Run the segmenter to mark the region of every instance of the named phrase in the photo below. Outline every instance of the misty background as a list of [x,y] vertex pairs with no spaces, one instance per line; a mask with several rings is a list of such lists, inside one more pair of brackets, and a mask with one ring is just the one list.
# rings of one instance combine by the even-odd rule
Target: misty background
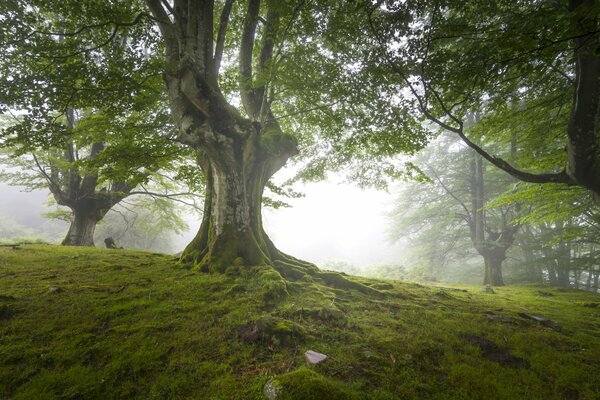
[[[265,207],[263,211],[265,230],[282,251],[319,265],[365,267],[382,264],[401,263],[402,249],[400,244],[389,239],[389,216],[394,197],[390,192],[369,188],[361,188],[343,181],[340,177],[335,176],[326,181],[294,185],[296,190],[302,192],[305,196],[284,200],[292,206],[275,209]],[[0,183],[0,217],[3,222],[0,226],[0,239],[7,240],[16,238],[60,243],[68,229],[68,222],[43,216],[55,207],[49,205],[52,197],[47,190],[27,191],[23,188]],[[176,254],[182,250],[198,231],[201,216],[195,209],[184,208],[183,218],[188,228],[178,234],[172,231],[158,233],[160,243],[169,245],[161,247],[160,251]],[[109,222],[101,222],[96,237],[96,247],[104,247],[101,235]]]

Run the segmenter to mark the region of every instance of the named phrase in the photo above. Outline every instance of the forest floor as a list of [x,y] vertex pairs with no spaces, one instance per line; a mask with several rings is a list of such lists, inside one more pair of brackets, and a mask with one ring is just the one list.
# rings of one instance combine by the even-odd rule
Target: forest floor
[[[487,293],[480,287],[434,287],[408,283],[346,277],[373,290],[337,288],[309,278],[284,283],[283,289],[265,278],[264,268],[245,268],[243,273],[205,274],[181,267],[173,256],[134,251],[60,247],[49,245],[22,245],[16,248],[0,247],[0,399],[263,399],[265,385],[281,399],[600,399],[600,295],[567,289],[531,286],[493,288],[496,293]],[[329,356],[318,365],[308,366],[304,354],[309,349]]]

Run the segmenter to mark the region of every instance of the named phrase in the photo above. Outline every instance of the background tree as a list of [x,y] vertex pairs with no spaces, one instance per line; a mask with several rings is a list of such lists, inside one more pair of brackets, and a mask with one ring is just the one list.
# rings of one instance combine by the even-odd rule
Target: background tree
[[[517,3],[469,1],[404,2],[398,1],[378,2],[370,8],[371,33],[379,42],[377,53],[370,53],[374,73],[395,77],[395,81],[387,85],[390,91],[407,95],[424,118],[456,134],[490,163],[523,181],[537,183],[560,183],[585,187],[596,196],[600,195],[600,154],[598,150],[598,130],[600,91],[600,58],[596,50],[600,40],[598,25],[599,4],[592,0],[574,0],[553,2],[522,1]],[[510,162],[494,154],[466,132],[467,116],[474,109],[495,120],[496,126],[512,132],[519,149],[517,156]],[[512,140],[497,129],[486,132],[498,139]],[[513,106],[516,101],[522,104],[517,110]],[[382,60],[384,67],[375,63]]]
[[[442,267],[453,262],[466,263],[471,257],[473,248],[484,259],[483,284],[504,285],[502,265],[510,248],[514,243],[518,228],[517,219],[520,207],[514,203],[504,203],[493,208],[488,207],[489,200],[504,192],[511,182],[491,170],[478,155],[454,140],[443,136],[418,155],[415,163],[423,165],[423,171],[431,177],[431,182],[413,184],[409,186],[410,195],[404,191],[394,214],[394,227],[391,234],[396,238],[401,237],[405,231],[412,232],[409,237],[415,247],[426,249],[418,253],[419,258],[429,264],[429,276],[443,275]],[[470,239],[471,251],[467,250],[466,242]],[[453,165],[448,170],[447,165]]]
[[598,207],[589,191],[577,186],[547,185],[542,186],[520,183],[513,189],[493,200],[489,206],[518,202],[523,205],[525,210],[517,221],[525,226],[525,230],[518,238],[519,247],[522,251],[523,265],[527,273],[527,280],[557,285],[580,287],[594,290],[595,277],[598,271],[597,250],[599,239],[599,220]]
[[5,27],[2,37],[9,42],[2,50],[5,60],[1,66],[5,92],[0,99],[6,113],[12,117],[3,130],[0,144],[6,157],[3,161],[8,166],[26,168],[24,173],[11,168],[3,173],[3,178],[12,184],[34,188],[47,187],[58,204],[71,209],[70,228],[62,244],[93,246],[94,231],[97,224],[113,206],[149,180],[160,181],[156,172],[163,168],[174,176],[188,154],[172,138],[172,126],[165,108],[161,80],[144,44],[134,42],[144,34],[144,30],[132,24],[113,34],[111,40],[96,48],[77,49],[77,35],[89,36],[91,27],[82,27],[79,31],[69,32],[69,16],[75,16],[78,8],[58,13],[57,5],[9,2],[4,5],[6,14],[14,18],[13,23]]

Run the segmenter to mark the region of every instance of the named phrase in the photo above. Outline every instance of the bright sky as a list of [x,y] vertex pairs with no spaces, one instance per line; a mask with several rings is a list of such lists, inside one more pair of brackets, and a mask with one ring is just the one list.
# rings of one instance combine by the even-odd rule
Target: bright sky
[[364,190],[348,184],[327,182],[308,183],[299,189],[307,196],[289,201],[294,207],[276,210],[267,210],[263,211],[265,229],[279,249],[287,253],[318,264],[328,260],[344,260],[359,264],[378,264],[397,260],[399,247],[387,244],[386,233],[388,228],[386,214],[392,204],[392,196],[386,192],[369,189]]

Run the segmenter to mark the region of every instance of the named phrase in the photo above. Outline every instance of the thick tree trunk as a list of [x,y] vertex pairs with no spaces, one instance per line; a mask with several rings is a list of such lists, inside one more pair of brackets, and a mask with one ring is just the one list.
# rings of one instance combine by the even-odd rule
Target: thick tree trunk
[[93,238],[95,230],[97,224],[115,204],[122,200],[131,189],[127,184],[117,184],[116,187],[123,190],[116,193],[108,191],[94,192],[91,196],[83,198],[67,199],[59,195],[55,194],[58,203],[72,209],[73,217],[68,232],[62,243],[63,245],[82,246],[94,246],[94,242]]
[[[218,149],[208,146],[200,151],[199,164],[207,180],[203,221],[197,235],[184,251],[183,261],[192,262],[202,270],[222,271],[229,266],[258,265],[271,264],[275,261],[286,257],[275,248],[263,230],[261,207],[264,188],[273,173],[282,167],[286,160],[297,151],[295,141],[278,131],[277,148],[269,146],[260,125],[247,123],[241,125],[252,131],[245,135],[230,135],[236,139],[229,141],[223,139]],[[290,141],[286,145],[280,142],[286,138]]]
[[65,239],[62,241],[62,245],[81,246],[94,246],[94,242],[93,238],[96,226],[99,220],[97,217],[97,213],[94,209],[81,208],[73,210],[73,218]]
[[484,285],[500,286],[504,286],[504,283],[502,273],[502,265],[504,257],[500,256],[496,254],[489,254],[487,255],[483,255],[484,258],[485,268]]

